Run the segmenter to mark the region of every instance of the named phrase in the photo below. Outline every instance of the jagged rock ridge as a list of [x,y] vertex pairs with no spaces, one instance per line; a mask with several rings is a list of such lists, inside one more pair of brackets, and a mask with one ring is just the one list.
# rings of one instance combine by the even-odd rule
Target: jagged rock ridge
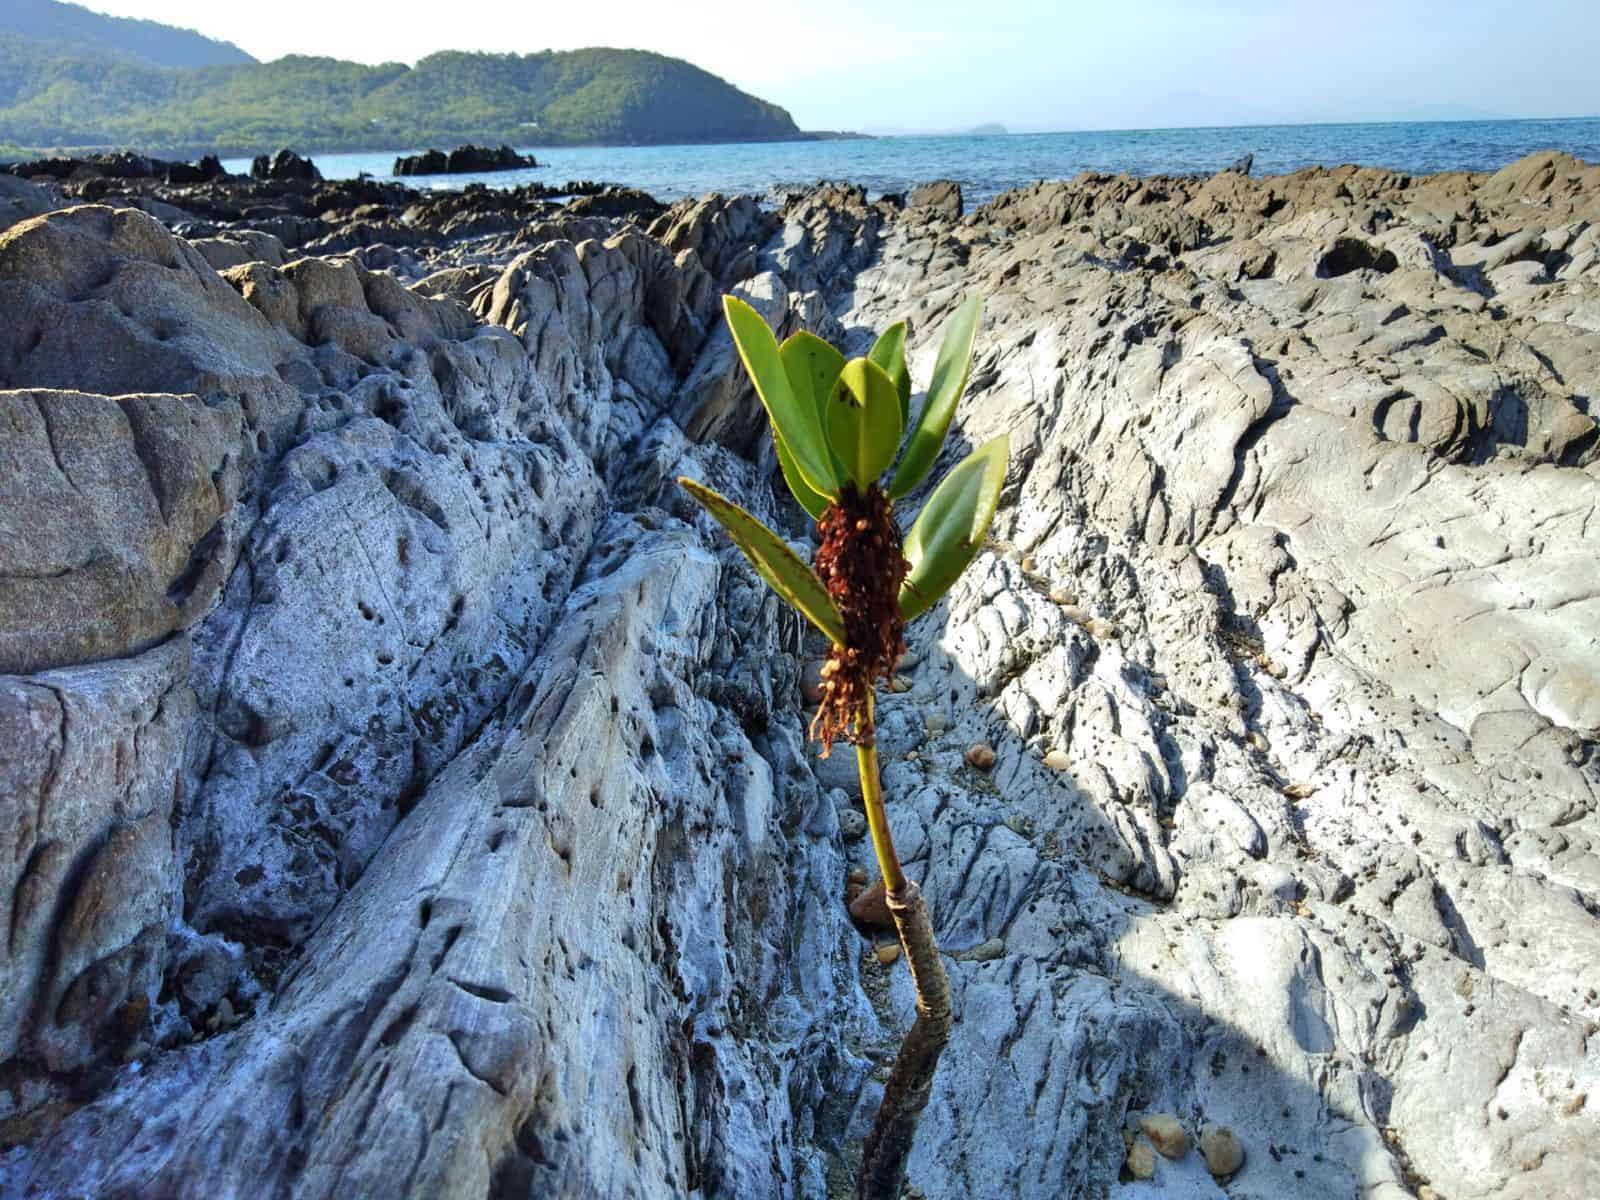
[[[802,743],[801,670],[818,650],[670,482],[693,473],[804,539],[715,305],[733,287],[786,332],[803,326],[858,347],[891,318],[913,319],[913,377],[926,380],[942,317],[974,286],[988,297],[973,385],[949,454],[1008,429],[1016,449],[993,545],[943,606],[912,628],[906,683],[879,712],[896,843],[931,899],[959,1019],[910,1173],[924,1195],[1222,1195],[1196,1154],[1119,1183],[1130,1112],[1232,1125],[1248,1154],[1228,1196],[1578,1196],[1595,1171],[1599,946],[1597,459],[1589,383],[1600,370],[1600,178],[1550,154],[1487,177],[1313,171],[1277,179],[1082,179],[1021,190],[963,218],[958,195],[902,209],[846,187],[816,189],[771,215],[747,199],[684,203],[650,223],[468,197],[393,220],[404,194],[251,215],[189,189],[141,200],[197,239],[178,238],[149,214],[15,190],[18,224],[0,236],[0,479],[0,793],[11,831],[3,1054],[3,1195],[823,1196],[837,1193],[912,997],[902,969],[882,967],[844,914],[847,869],[865,864],[846,754],[819,763]],[[963,757],[979,737],[998,752],[988,773]],[[279,229],[323,256],[295,259]]]

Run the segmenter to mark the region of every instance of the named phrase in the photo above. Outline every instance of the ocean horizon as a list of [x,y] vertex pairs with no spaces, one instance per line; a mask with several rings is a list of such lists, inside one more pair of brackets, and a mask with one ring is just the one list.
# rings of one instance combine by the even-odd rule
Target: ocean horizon
[[[575,147],[518,146],[539,159],[539,168],[490,174],[408,178],[406,182],[421,188],[459,189],[475,182],[503,188],[536,182],[556,186],[575,180],[596,180],[638,188],[667,201],[714,192],[776,195],[829,179],[865,185],[871,195],[899,192],[930,179],[949,178],[961,183],[969,206],[985,203],[1005,191],[1041,180],[1070,178],[1082,172],[1190,175],[1218,172],[1250,154],[1255,175],[1352,164],[1420,175],[1454,170],[1493,171],[1537,150],[1561,150],[1587,161],[1600,161],[1600,117],[1538,119],[1189,127],[1043,133],[993,133],[954,135],[898,135],[819,141]],[[408,150],[314,155],[326,179],[390,178],[395,157],[428,149],[423,145]],[[225,159],[230,171],[249,171],[248,158]]]

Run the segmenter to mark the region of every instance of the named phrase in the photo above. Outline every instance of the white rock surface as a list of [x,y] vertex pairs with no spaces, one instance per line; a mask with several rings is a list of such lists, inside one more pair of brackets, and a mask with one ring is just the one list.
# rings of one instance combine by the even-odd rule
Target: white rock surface
[[[963,218],[948,204],[903,212],[844,187],[807,192],[775,219],[747,200],[685,203],[642,230],[587,216],[409,252],[287,262],[243,225],[198,251],[142,213],[85,207],[12,226],[0,249],[0,415],[37,433],[1,493],[0,577],[0,647],[56,647],[0,681],[0,814],[11,834],[3,1008],[0,1195],[828,1197],[848,1193],[853,1155],[914,1002],[905,970],[880,966],[845,914],[845,880],[872,852],[840,827],[854,771],[805,747],[800,676],[818,648],[670,480],[693,474],[804,539],[715,307],[733,286],[779,323],[851,342],[908,315],[914,378],[927,380],[943,316],[974,286],[987,295],[974,378],[946,458],[1005,429],[1015,449],[993,542],[943,605],[912,627],[906,691],[882,695],[879,726],[895,842],[928,896],[954,988],[957,1023],[909,1169],[925,1196],[1320,1197],[1580,1198],[1600,1171],[1600,816],[1600,461],[1587,381],[1600,377],[1600,172],[1539,155],[1490,178],[1318,170],[1280,179],[1085,179],[1021,190]],[[1121,1181],[1130,1114],[1235,1129],[1248,1156],[1221,1192],[1197,1153]],[[57,454],[44,413],[67,429],[122,428],[100,458]],[[114,605],[78,543],[116,549],[133,584]],[[185,454],[151,434],[153,412],[205,425]],[[138,536],[108,544],[106,512],[139,500]],[[78,639],[25,639],[64,611]],[[988,771],[964,757],[981,740],[996,752]]]

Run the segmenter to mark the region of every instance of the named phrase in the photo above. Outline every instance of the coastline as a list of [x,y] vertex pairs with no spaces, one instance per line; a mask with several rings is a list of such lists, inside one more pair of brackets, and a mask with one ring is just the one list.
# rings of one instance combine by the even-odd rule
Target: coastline
[[[1600,513],[1600,167],[1543,151],[1492,172],[1411,176],[1371,167],[1169,176],[1090,171],[1008,190],[979,207],[951,184],[880,198],[866,182],[662,201],[632,188],[558,199],[531,187],[425,191],[382,180],[27,183],[0,175],[0,455],[0,713],[18,814],[0,870],[14,906],[5,1010],[0,1194],[640,1194],[822,1199],[849,1170],[853,1123],[909,995],[843,903],[851,868],[869,866],[845,755],[819,762],[804,741],[800,686],[818,655],[672,482],[703,479],[804,545],[809,522],[782,498],[765,421],[717,313],[723,291],[745,297],[783,337],[805,328],[857,354],[875,330],[907,318],[912,377],[929,378],[947,314],[975,289],[986,313],[951,453],[1007,433],[1015,452],[992,539],[946,603],[908,631],[911,654],[878,716],[894,830],[937,918],[960,1014],[911,1171],[929,1196],[1113,1192],[1129,1159],[1122,1131],[1143,1112],[1234,1130],[1246,1153],[1238,1184],[1261,1196],[1577,1195],[1600,1170],[1600,1070],[1590,1047],[1600,1012],[1600,682],[1593,532]],[[1196,1157],[1158,1167],[1212,1184]]]

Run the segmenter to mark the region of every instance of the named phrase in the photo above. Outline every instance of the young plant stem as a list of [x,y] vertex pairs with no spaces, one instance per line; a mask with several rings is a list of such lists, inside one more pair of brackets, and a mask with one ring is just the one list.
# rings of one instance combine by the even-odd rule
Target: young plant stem
[[[887,893],[904,892],[908,882],[900,865],[889,828],[882,795],[875,737],[872,741],[857,742],[856,752],[864,805],[874,850]],[[867,706],[870,722],[873,703],[869,692]]]
[[[875,741],[856,745],[863,797],[873,844],[885,885],[887,902],[909,967],[916,996],[917,1017],[898,1054],[864,1151],[857,1187],[857,1200],[898,1200],[918,1123],[927,1105],[940,1056],[949,1039],[952,1020],[950,988],[934,937],[928,907],[917,885],[905,877],[894,848],[883,803]],[[873,698],[867,698],[869,726]]]

